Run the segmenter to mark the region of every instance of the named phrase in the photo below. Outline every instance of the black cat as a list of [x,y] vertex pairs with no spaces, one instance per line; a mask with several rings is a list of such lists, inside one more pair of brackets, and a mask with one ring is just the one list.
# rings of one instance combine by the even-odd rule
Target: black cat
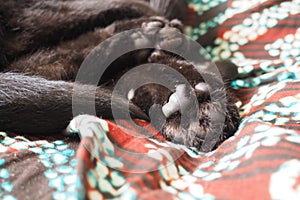
[[[159,49],[165,46],[179,48],[189,48],[184,43],[184,39],[178,38],[174,31],[182,31],[181,22],[174,18],[184,19],[186,1],[132,0],[128,1],[120,0],[95,0],[91,1],[77,0],[26,0],[22,1],[12,0],[1,2],[0,7],[0,70],[0,126],[1,131],[11,131],[20,133],[41,134],[54,134],[61,133],[72,118],[72,97],[74,84],[80,65],[88,54],[99,44],[106,39],[118,33],[136,28],[141,28],[141,38],[131,37],[131,41],[126,41],[137,47],[142,38],[149,38],[149,32],[158,31],[164,36],[156,48],[138,50],[126,54],[115,60],[105,72],[96,90],[95,103],[97,115],[104,118],[112,118],[111,105],[112,89],[123,73],[143,63],[153,63],[166,65],[179,72],[187,79],[190,86],[170,76],[157,66],[157,70],[161,70],[165,77],[175,86],[171,89],[157,84],[147,84],[132,91],[127,91],[129,100],[129,110],[132,117],[148,119],[153,104],[157,104],[156,111],[165,123],[161,128],[162,135],[167,139],[173,142],[196,147],[203,151],[209,151],[212,147],[216,148],[221,142],[234,134],[238,127],[240,121],[238,111],[234,103],[234,99],[228,88],[228,84],[237,74],[236,66],[228,61],[220,61],[216,64],[224,80],[209,70],[203,70],[199,73],[192,63],[172,53]],[[172,103],[172,95],[176,94],[180,97],[189,99],[191,93],[195,94],[198,111],[197,120],[189,121],[180,108],[172,108],[176,103]],[[87,98],[92,95],[93,87],[86,83],[77,84],[82,92],[81,96]],[[108,54],[113,54],[121,41],[113,41],[109,48],[104,50]],[[127,96],[120,96],[115,106],[121,108],[128,104]],[[224,86],[216,89],[204,81],[207,77],[214,83]],[[84,105],[87,99],[83,98],[79,104]],[[186,110],[194,110],[187,105]],[[206,137],[206,141],[207,145],[202,145]]]

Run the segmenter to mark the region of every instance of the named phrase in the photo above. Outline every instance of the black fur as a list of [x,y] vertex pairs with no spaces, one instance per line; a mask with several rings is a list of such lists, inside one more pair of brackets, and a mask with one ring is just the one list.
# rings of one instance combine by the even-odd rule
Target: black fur
[[[181,23],[177,20],[171,20],[176,15],[183,20],[185,1],[135,0],[94,0],[90,1],[78,0],[27,0],[21,1],[11,0],[0,2],[0,69],[4,72],[0,73],[0,129],[4,131],[12,131],[22,133],[47,134],[53,134],[62,132],[72,118],[72,92],[76,76],[81,63],[84,59],[99,43],[115,34],[129,29],[152,26],[151,22],[157,22],[170,40],[162,41],[160,45],[171,45],[181,47],[180,39],[172,38],[172,30],[181,31]],[[218,113],[218,109],[225,106],[225,124],[221,136],[216,138],[216,147],[235,132],[239,124],[239,115],[229,90],[226,85],[218,91],[212,91],[218,98],[213,102],[208,91],[196,93],[200,111],[200,125],[186,123],[185,127],[179,127],[181,116],[179,112],[175,113],[168,118],[162,130],[163,136],[169,140],[174,142],[196,147],[204,151],[209,151],[209,147],[201,147],[205,136],[216,134],[217,129],[211,125],[212,116],[218,118],[218,114],[214,115],[209,113]],[[96,109],[97,115],[106,118],[111,118],[111,89],[121,74],[129,69],[142,63],[158,63],[167,65],[183,74],[193,87],[197,84],[204,81],[192,64],[172,54],[155,49],[148,49],[129,53],[114,61],[105,73],[100,86],[96,90]],[[146,115],[153,104],[164,105],[173,91],[158,85],[150,84],[137,89],[134,97],[130,103],[130,111],[133,117],[148,118]],[[228,61],[216,62],[225,82],[230,82],[237,74],[236,66]],[[78,85],[84,92],[80,95],[88,97],[92,94],[94,87],[83,83]],[[203,74],[218,82],[222,82],[213,73],[204,71]],[[126,100],[120,97],[117,107],[126,106]],[[110,49],[106,49],[108,53],[113,53],[114,43]],[[153,17],[161,14],[172,21],[170,21],[162,17]],[[226,104],[221,103],[225,98]],[[85,101],[92,101],[92,99],[85,99]]]

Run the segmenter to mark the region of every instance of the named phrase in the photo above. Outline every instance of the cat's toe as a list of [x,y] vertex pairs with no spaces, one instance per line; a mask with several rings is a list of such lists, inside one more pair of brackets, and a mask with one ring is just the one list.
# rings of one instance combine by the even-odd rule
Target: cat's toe
[[174,19],[170,21],[170,26],[178,29],[182,31],[183,27],[183,25],[181,21],[177,19]]
[[142,23],[142,27],[141,25],[143,37],[151,40],[156,48],[166,50],[178,48],[183,46],[184,42],[184,38],[182,34],[181,35],[182,29],[182,25],[180,21],[179,20],[175,20],[169,21],[164,18],[157,16],[150,18],[150,21]]
[[159,31],[159,29],[163,28],[164,25],[163,22],[159,21],[151,21],[149,22],[145,22],[142,24],[142,28],[144,32],[144,34],[148,35],[149,36],[155,36]]
[[157,48],[165,50],[175,49],[180,47],[185,43],[184,38],[180,31],[176,28],[172,27],[164,27],[166,28],[162,28],[159,32],[160,36],[160,41]]
[[147,46],[151,46],[151,42],[145,35],[138,31],[134,33],[130,36],[133,42],[134,48],[137,49],[143,48]]

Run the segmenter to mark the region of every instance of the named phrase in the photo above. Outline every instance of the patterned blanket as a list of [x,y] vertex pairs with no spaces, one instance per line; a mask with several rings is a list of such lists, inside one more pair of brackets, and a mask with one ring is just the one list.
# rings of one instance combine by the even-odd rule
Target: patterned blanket
[[[190,0],[188,13],[184,24],[186,33],[201,44],[213,60],[230,59],[239,65],[239,77],[231,84],[239,101],[242,122],[236,134],[221,145],[214,152],[204,153],[165,141],[153,128],[147,126],[147,130],[153,137],[149,138],[137,137],[128,133],[131,127],[124,120],[122,128],[112,122],[91,116],[79,116],[72,121],[68,128],[74,134],[70,136],[50,137],[21,136],[17,134],[0,132],[0,199],[10,200],[21,199],[163,199],[300,199],[300,83],[299,79],[300,71],[300,0],[285,1],[271,0]],[[136,121],[142,125],[147,125],[142,121]]]

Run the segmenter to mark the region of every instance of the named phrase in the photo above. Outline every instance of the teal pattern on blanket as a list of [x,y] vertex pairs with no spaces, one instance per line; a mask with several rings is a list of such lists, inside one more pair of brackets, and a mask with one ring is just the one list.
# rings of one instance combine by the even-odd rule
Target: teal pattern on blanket
[[[44,178],[48,183],[48,187],[53,189],[52,199],[62,200],[65,199],[82,199],[81,192],[83,187],[77,173],[77,160],[75,156],[75,152],[66,141],[62,140],[46,141],[48,140],[34,140],[32,141],[22,136],[11,137],[8,133],[0,132],[0,151],[7,151],[12,153],[23,153],[35,154],[37,158],[38,164],[44,166],[45,169],[41,171]],[[11,162],[7,163],[6,159],[0,157],[0,199],[5,199],[9,200],[20,199],[13,196],[11,194],[14,188],[13,183],[9,181],[10,177],[13,181],[16,172],[10,172],[9,169],[5,168],[6,164],[11,167]],[[13,154],[8,155],[13,157]]]
[[68,199],[70,198],[77,199],[78,197],[77,186],[80,181],[79,180],[76,169],[77,161],[75,157],[75,151],[69,148],[68,144],[67,144],[62,140],[59,140],[49,143],[45,141],[41,142],[40,148],[34,150],[39,156],[40,160],[43,164],[48,170],[44,172],[44,176],[50,180],[48,186],[55,189],[56,192],[53,193],[53,199],[58,200]]
[[5,160],[1,158],[0,159],[0,178],[1,182],[0,183],[0,199],[7,200],[15,200],[16,198],[8,193],[11,193],[13,189],[13,187],[12,183],[7,180],[10,176],[10,172],[5,168],[3,168],[4,164],[5,164]]

